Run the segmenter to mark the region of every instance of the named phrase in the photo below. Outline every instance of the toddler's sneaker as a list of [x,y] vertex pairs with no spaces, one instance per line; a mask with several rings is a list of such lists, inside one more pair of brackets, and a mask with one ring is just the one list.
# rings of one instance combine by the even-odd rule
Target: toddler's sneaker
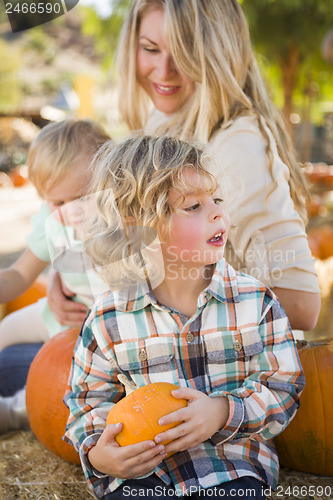
[[17,392],[14,396],[6,397],[0,397],[0,434],[3,434],[9,431],[22,429],[26,430],[30,428],[26,409],[25,398],[25,387]]

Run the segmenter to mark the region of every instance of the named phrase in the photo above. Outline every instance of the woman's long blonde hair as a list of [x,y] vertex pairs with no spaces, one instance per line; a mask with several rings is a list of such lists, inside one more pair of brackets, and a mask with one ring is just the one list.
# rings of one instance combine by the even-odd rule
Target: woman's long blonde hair
[[130,286],[146,278],[142,254],[142,250],[151,244],[157,236],[164,238],[167,234],[172,215],[176,209],[170,206],[169,199],[170,190],[174,188],[182,194],[186,187],[183,174],[185,169],[191,168],[203,178],[207,180],[202,188],[212,193],[217,189],[216,179],[209,172],[209,158],[199,147],[184,141],[166,136],[154,137],[140,135],[136,133],[117,144],[111,141],[102,146],[93,162],[94,175],[90,191],[96,198],[97,213],[88,222],[85,231],[85,249],[94,267],[113,290]]
[[134,0],[123,28],[119,44],[117,57],[119,74],[119,103],[121,115],[131,130],[141,129],[145,127],[149,114],[149,99],[138,80],[136,70],[136,56],[138,44],[138,33],[141,20],[147,10],[157,7],[163,8],[165,15],[165,32],[168,45],[176,66],[182,73],[195,82],[195,92],[179,112],[171,116],[156,133],[166,133],[184,139],[207,143],[216,130],[242,114],[254,113],[257,117],[260,129],[267,142],[267,152],[271,174],[273,161],[268,134],[262,122],[263,118],[275,139],[280,157],[290,169],[289,185],[292,199],[302,218],[306,220],[304,199],[307,195],[306,187],[284,120],[271,101],[262,78],[252,49],[248,27],[244,14],[237,0]]

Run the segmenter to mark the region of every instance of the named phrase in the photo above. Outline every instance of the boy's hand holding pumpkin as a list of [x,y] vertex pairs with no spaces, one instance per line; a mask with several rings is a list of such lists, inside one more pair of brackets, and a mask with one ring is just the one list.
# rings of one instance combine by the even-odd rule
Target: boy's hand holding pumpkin
[[143,476],[153,471],[166,455],[164,446],[153,441],[145,441],[132,445],[120,447],[114,438],[122,430],[122,423],[118,424],[110,424],[104,430],[96,445],[88,452],[88,459],[92,466],[100,472],[118,478],[129,479],[136,478]]
[[163,417],[159,420],[159,425],[165,425],[174,422],[183,421],[179,425],[159,434],[155,438],[155,442],[158,443],[173,440],[164,446],[167,454],[186,450],[195,446],[207,440],[216,432],[224,427],[228,419],[229,413],[229,404],[227,398],[223,397],[212,398],[197,390],[185,387],[172,391],[172,395],[176,398],[182,398],[188,400],[188,406]]

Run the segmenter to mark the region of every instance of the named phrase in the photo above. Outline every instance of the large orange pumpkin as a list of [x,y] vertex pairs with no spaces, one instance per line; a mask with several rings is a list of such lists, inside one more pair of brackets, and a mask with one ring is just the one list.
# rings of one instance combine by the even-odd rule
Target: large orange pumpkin
[[111,409],[108,415],[106,425],[119,423],[120,421],[123,425],[122,429],[116,436],[116,440],[120,446],[124,446],[138,443],[147,440],[153,440],[156,435],[179,424],[179,422],[162,426],[158,425],[158,420],[163,416],[187,406],[187,401],[184,399],[177,399],[171,395],[171,391],[179,388],[176,385],[165,382],[157,382],[140,387],[129,394],[114,405]]
[[299,354],[306,378],[306,386],[300,398],[301,404],[296,416],[289,425],[276,439],[276,444],[280,463],[284,466],[304,472],[328,476],[333,476],[333,393],[332,389],[333,371],[333,341],[324,341],[319,343],[308,343],[299,349]]
[[66,423],[70,412],[63,402],[63,398],[67,384],[74,347],[79,333],[79,329],[73,328],[59,333],[44,344],[32,362],[28,375],[26,387],[26,400],[27,410],[30,426],[37,438],[47,449],[66,461],[73,463],[80,463],[78,455],[73,447],[62,440],[65,430]]

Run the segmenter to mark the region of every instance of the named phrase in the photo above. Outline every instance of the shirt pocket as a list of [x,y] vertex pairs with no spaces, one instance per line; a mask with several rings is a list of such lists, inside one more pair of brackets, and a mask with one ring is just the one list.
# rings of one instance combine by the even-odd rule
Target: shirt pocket
[[251,361],[253,357],[263,351],[263,346],[259,332],[257,327],[249,329],[240,329],[229,331],[220,331],[214,332],[204,335],[203,339],[205,348],[205,356],[209,380],[211,390],[225,390],[229,391],[237,388],[241,386],[245,379],[251,372]]
[[123,372],[127,372],[136,385],[140,386],[156,382],[168,382],[178,384],[177,377],[175,373],[173,344],[172,339],[167,337],[155,337],[131,342],[123,342],[114,346],[118,365]]

